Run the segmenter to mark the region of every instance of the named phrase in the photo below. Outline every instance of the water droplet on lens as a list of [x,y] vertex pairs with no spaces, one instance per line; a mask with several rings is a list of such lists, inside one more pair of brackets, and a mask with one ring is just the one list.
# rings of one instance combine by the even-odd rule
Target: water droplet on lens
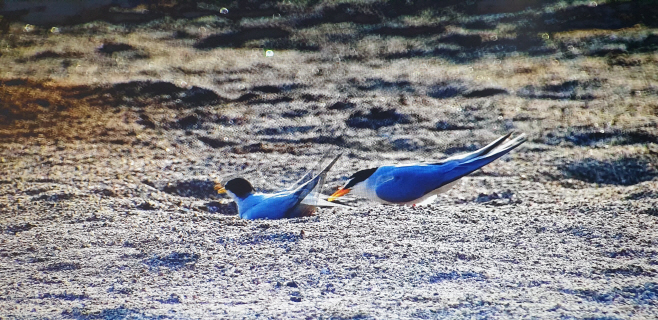
[[221,14],[228,14],[229,10],[226,8],[221,8],[220,11]]

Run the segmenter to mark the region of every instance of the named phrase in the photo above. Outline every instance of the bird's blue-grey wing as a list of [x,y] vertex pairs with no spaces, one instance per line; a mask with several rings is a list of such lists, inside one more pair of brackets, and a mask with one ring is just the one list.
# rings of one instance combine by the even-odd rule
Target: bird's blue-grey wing
[[469,153],[456,155],[443,160],[434,164],[440,164],[451,161],[456,160],[465,161],[473,159],[487,154],[500,145],[508,138],[512,135],[513,132],[511,132],[503,136],[502,136],[489,144],[475,151]]
[[433,190],[447,184],[457,180],[464,176],[469,174],[503,156],[526,141],[526,136],[523,134],[501,145],[502,139],[509,137],[509,134],[500,139],[466,157],[448,161],[442,164],[436,164],[437,170],[436,174],[442,177],[437,181],[438,185]]
[[242,216],[243,219],[251,220],[254,219],[280,219],[286,217],[287,212],[288,212],[297,205],[298,201],[294,194],[287,191],[283,191],[278,193],[268,195],[260,200],[258,203],[248,209]]
[[[313,179],[317,175],[321,175],[320,179],[313,190],[310,194],[303,198],[303,203],[312,206],[316,206],[320,203],[324,203],[320,199],[323,195],[325,199],[329,197],[322,194],[322,189],[325,183],[327,172],[321,166],[332,154],[336,154],[337,150],[329,150],[324,154],[319,161],[315,164],[313,168],[304,173],[300,179],[288,188],[286,189],[291,191],[296,189]],[[327,206],[325,202],[324,206]]]
[[510,137],[511,133],[500,138],[488,145],[474,152],[461,157],[448,158],[445,162],[434,164],[436,168],[435,175],[441,176],[436,180],[437,184],[433,190],[469,174],[503,156],[526,141],[526,135],[522,134],[511,140],[503,144],[501,143],[506,139]]
[[[380,168],[381,172],[377,175],[377,179],[373,182],[376,194],[380,199],[394,203],[403,203],[412,201],[421,197],[429,192],[438,185],[442,184],[442,178],[441,170],[432,165],[415,165],[413,166],[403,166],[397,167],[389,166]],[[442,169],[449,170],[453,163],[442,165]]]
[[315,164],[312,168],[305,172],[297,181],[284,190],[293,190],[299,187],[305,183],[311,180],[321,171],[321,167],[322,163],[326,161],[331,155],[331,151],[329,151],[322,155],[322,157]]

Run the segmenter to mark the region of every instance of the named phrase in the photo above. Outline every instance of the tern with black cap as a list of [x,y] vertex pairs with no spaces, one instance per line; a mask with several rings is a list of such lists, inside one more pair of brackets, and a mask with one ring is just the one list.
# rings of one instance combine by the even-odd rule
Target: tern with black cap
[[[224,185],[218,184],[215,185],[215,189],[219,194],[226,193],[237,203],[238,211],[240,218],[249,220],[258,219],[272,219],[291,218],[312,215],[316,206],[338,206],[324,200],[318,199],[308,199],[316,196],[316,192],[312,191],[318,186],[321,188],[327,173],[341,155],[339,154],[318,174],[311,179],[294,188],[288,189],[271,194],[259,193],[255,193],[252,185],[245,178],[234,178],[228,181]],[[308,173],[301,178],[304,179],[309,174]]]
[[526,141],[526,136],[522,134],[504,143],[513,133],[509,133],[486,146],[473,152],[448,158],[436,163],[423,164],[423,163],[404,165],[388,165],[358,171],[349,177],[347,183],[328,198],[329,202],[349,193],[382,203],[404,205],[428,204],[435,199],[438,194],[446,191],[456,184],[459,179],[488,164],[506,154]]

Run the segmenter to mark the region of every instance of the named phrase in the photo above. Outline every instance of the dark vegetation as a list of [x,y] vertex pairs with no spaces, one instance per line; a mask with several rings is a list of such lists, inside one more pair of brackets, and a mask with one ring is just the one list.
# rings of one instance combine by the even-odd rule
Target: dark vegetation
[[[271,8],[262,12],[262,18],[270,17],[273,9],[281,18],[270,24],[243,24],[232,31],[206,37],[195,43],[197,48],[260,46],[273,49],[292,49],[316,51],[338,44],[356,43],[370,35],[386,37],[423,38],[430,46],[420,46],[384,54],[389,59],[420,57],[439,57],[463,64],[486,55],[506,56],[510,54],[549,55],[561,53],[568,58],[574,56],[566,48],[571,45],[584,51],[585,55],[596,56],[615,55],[653,50],[657,44],[654,35],[639,38],[623,39],[595,38],[591,47],[584,48],[575,43],[561,43],[550,38],[550,33],[589,29],[614,29],[629,28],[639,24],[654,26],[658,16],[658,10],[647,2],[613,2],[593,6],[583,5],[542,12],[538,17],[535,11],[502,3],[494,8],[508,14],[497,16],[485,15],[491,12],[490,2],[481,1],[466,2],[450,1],[376,1],[369,3],[352,2],[335,4],[330,2],[312,3],[288,6],[272,1],[232,3],[227,7],[235,23],[248,17],[240,16],[243,8],[252,12],[251,18],[258,15],[257,8]],[[360,32],[346,37],[339,37],[329,34],[315,38],[304,38],[296,36],[297,32],[322,24],[333,24],[352,21]],[[400,17],[416,15],[426,12],[448,12],[450,19],[440,23],[428,21],[427,24],[405,25],[399,22]],[[492,37],[486,30],[495,30],[498,24],[515,24],[515,34]],[[466,33],[446,32],[446,26],[455,23],[470,31]],[[531,9],[537,9],[556,1],[530,1],[526,6]],[[340,57],[345,60],[362,60],[370,57],[347,55]],[[271,39],[263,42],[254,40]]]
[[592,183],[624,185],[632,185],[644,181],[651,180],[658,175],[658,171],[653,166],[658,158],[654,156],[645,158],[623,157],[610,161],[604,161],[588,158],[573,162],[567,165],[564,170],[568,176],[587,182]]
[[173,269],[188,267],[192,266],[199,258],[199,255],[197,254],[182,252],[172,252],[171,254],[164,256],[157,256],[144,261],[145,264],[153,268],[163,267]]
[[412,121],[410,116],[398,113],[395,109],[386,110],[376,107],[371,109],[366,113],[358,111],[349,116],[346,124],[351,127],[360,128],[378,129],[385,126],[391,126],[398,123],[403,124],[411,123]]

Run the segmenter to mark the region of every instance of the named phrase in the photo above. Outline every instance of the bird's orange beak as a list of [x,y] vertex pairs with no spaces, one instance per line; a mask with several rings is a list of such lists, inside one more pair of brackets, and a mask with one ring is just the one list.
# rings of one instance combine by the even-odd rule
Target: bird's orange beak
[[219,183],[214,186],[214,190],[216,190],[218,194],[222,194],[226,193],[226,189],[220,184]]
[[331,195],[327,200],[329,201],[333,201],[340,197],[345,195],[350,192],[350,189],[340,188],[340,189]]

